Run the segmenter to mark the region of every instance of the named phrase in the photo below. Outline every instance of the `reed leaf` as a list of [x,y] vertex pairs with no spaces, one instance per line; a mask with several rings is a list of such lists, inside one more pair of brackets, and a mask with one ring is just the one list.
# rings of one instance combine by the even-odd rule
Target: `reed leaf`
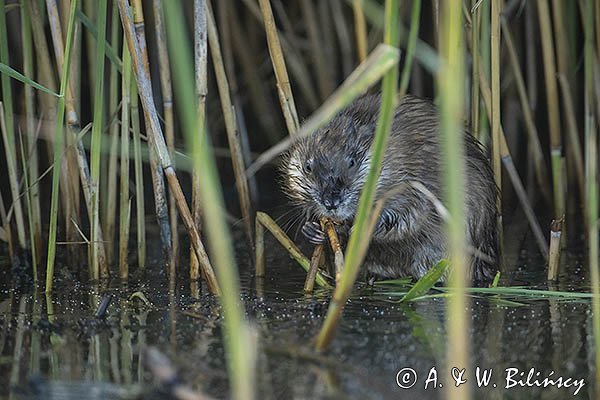
[[[396,94],[399,74],[397,68],[392,68],[384,76],[382,86],[382,102],[372,147],[369,169],[360,197],[357,214],[354,221],[354,228],[348,243],[344,269],[340,281],[336,287],[323,325],[316,339],[316,351],[323,351],[330,343],[353,285],[357,277],[362,260],[358,256],[360,252],[361,242],[369,239],[362,236],[368,223],[375,197],[375,191],[382,165],[383,157],[390,131],[394,111],[396,104]],[[385,24],[384,43],[393,47],[398,47],[398,0],[386,0],[385,7]]]
[[43,92],[51,95],[57,97],[61,96],[60,95],[27,77],[23,75],[9,66],[5,64],[0,62],[0,73],[6,74],[14,79],[31,86]]
[[46,293],[52,292],[53,283],[54,265],[56,253],[56,239],[58,208],[58,195],[64,137],[65,97],[67,88],[71,63],[72,47],[74,29],[75,13],[77,6],[77,0],[72,0],[71,3],[64,55],[64,62],[61,77],[59,96],[57,111],[54,142],[54,152],[51,203],[50,210],[50,222],[48,238],[48,251],[46,271]]
[[187,44],[189,43],[185,35],[182,10],[173,2],[164,2],[168,22],[167,27],[170,54],[174,62],[180,69],[175,78],[176,96],[180,104],[185,105],[181,109],[182,123],[187,143],[194,160],[196,171],[202,171],[201,189],[204,212],[203,216],[207,229],[208,242],[214,259],[221,294],[220,300],[223,307],[224,323],[224,338],[231,384],[232,398],[240,400],[254,398],[253,371],[253,353],[248,346],[250,338],[247,324],[244,318],[244,307],[240,303],[240,293],[237,269],[233,255],[232,243],[223,212],[224,204],[213,154],[207,142],[207,135],[200,136],[196,133],[204,129],[198,125],[196,100],[193,86],[188,83],[193,81],[193,74],[191,58]]

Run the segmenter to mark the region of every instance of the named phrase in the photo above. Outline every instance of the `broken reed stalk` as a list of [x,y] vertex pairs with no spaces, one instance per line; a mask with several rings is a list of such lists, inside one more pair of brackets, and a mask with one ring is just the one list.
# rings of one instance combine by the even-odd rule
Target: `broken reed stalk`
[[324,244],[320,244],[315,246],[310,260],[310,264],[305,281],[303,291],[304,289],[304,293],[312,293],[314,286],[316,276],[323,257],[323,253],[325,245]]
[[243,220],[249,244],[253,248],[253,230],[252,228],[253,214],[249,189],[245,171],[246,171],[237,123],[233,105],[231,99],[229,86],[223,62],[215,20],[209,0],[207,6],[208,35],[213,65],[215,73],[221,104],[232,162],[236,185],[238,193]]
[[[208,76],[207,72],[208,56],[208,29],[206,0],[194,0],[194,58],[195,82],[197,105],[197,113],[198,125],[200,129],[197,134],[202,134],[206,135],[206,100],[208,93]],[[194,222],[200,231],[202,216],[200,184],[200,176],[201,172],[194,169],[192,171],[192,210]],[[192,253],[190,257],[190,279],[193,281],[198,279],[199,275],[199,267],[197,258]],[[200,138],[200,140],[205,140],[205,138]]]
[[[589,266],[593,297],[592,302],[592,320],[595,349],[600,349],[600,281],[598,207],[599,202],[598,189],[598,155],[597,150],[598,142],[597,123],[594,113],[594,108],[597,104],[598,99],[594,96],[594,67],[597,66],[598,60],[594,50],[594,10],[598,11],[598,5],[592,0],[582,0],[580,3],[583,20],[584,36],[584,105],[586,156],[585,160],[586,178],[586,196],[585,200],[588,243]],[[600,352],[595,351],[596,385],[600,384]],[[600,31],[600,25],[595,28]]]
[[232,247],[232,243],[225,217],[225,207],[213,152],[206,135],[198,135],[197,132],[204,130],[198,124],[195,91],[190,82],[194,79],[193,64],[185,31],[185,24],[182,7],[177,7],[174,2],[164,3],[168,23],[167,28],[170,54],[175,65],[178,65],[179,72],[175,77],[177,103],[182,105],[180,112],[188,150],[192,155],[195,169],[203,172],[200,184],[203,208],[203,218],[209,244],[216,268],[220,293],[219,300],[223,309],[224,324],[223,335],[225,346],[232,398],[238,400],[252,400],[254,396],[255,344],[252,340],[251,332],[244,316],[244,307],[240,300],[239,278]]
[[[464,61],[465,43],[463,38],[461,0],[444,1],[442,8],[442,21],[439,39],[441,53],[446,62],[437,76],[440,100],[440,123],[442,138],[442,149],[444,164],[454,166],[446,169],[443,178],[444,184],[444,195],[450,217],[446,224],[449,254],[452,261],[452,271],[449,277],[449,285],[453,295],[448,298],[446,324],[448,335],[446,355],[447,366],[460,365],[462,369],[469,367],[470,341],[464,331],[469,329],[470,322],[468,301],[465,290],[468,284],[468,276],[469,256],[466,250],[467,239],[466,234],[464,183],[465,179],[465,165],[462,121],[465,71]],[[500,164],[499,93],[494,93],[494,89],[499,89],[499,85],[492,85],[492,116],[494,131],[495,163],[499,170]],[[498,60],[493,54],[499,50],[499,29],[496,12],[499,14],[499,0],[492,0],[492,76],[499,80],[499,71],[493,70],[500,67]],[[462,385],[448,392],[448,399],[470,399],[470,386]]]
[[548,0],[539,0],[537,1],[544,70],[547,104],[548,110],[550,141],[550,148],[552,172],[554,201],[554,212],[556,216],[564,215],[565,210],[565,186],[563,180],[563,170],[562,149],[560,116],[556,78],[556,66],[552,33]]
[[[153,7],[159,67],[163,110],[166,141],[171,157],[175,157],[175,130],[172,94],[171,68],[168,56],[164,17],[161,3],[161,0],[153,0]],[[169,193],[169,201],[168,205],[171,228],[171,258],[168,262],[169,266],[169,279],[171,288],[175,284],[176,276],[177,262],[179,251],[179,244],[178,221],[177,208],[173,194]],[[191,251],[191,256],[197,264],[197,260]]]
[[[374,140],[371,149],[371,157],[369,171],[362,190],[354,223],[354,228],[348,243],[344,269],[340,281],[335,290],[323,325],[316,339],[316,350],[320,352],[326,349],[332,340],[346,302],[350,294],[353,285],[358,275],[360,264],[362,260],[358,258],[361,242],[369,240],[364,235],[375,197],[375,191],[382,165],[385,150],[391,127],[394,112],[396,105],[396,98],[399,72],[397,68],[392,68],[385,74],[382,84],[382,94],[381,109],[378,117]],[[399,40],[398,27],[398,0],[385,0],[385,22],[384,43],[397,49]]]
[[90,260],[91,275],[95,281],[100,277],[98,258],[101,244],[99,235],[100,227],[100,168],[101,138],[103,128],[104,110],[104,65],[105,51],[104,40],[106,28],[107,4],[107,0],[99,0],[97,10],[97,20],[98,36],[95,49],[96,59],[96,70],[94,96],[96,100],[94,104],[92,134],[91,142],[90,173],[90,192],[91,196],[90,227],[91,255]]
[[[0,75],[2,87],[2,104],[4,112],[5,126],[6,131],[4,136],[7,167],[10,185],[10,189],[13,201],[12,206],[14,213],[19,247],[26,250],[27,246],[25,223],[22,204],[20,198],[18,171],[16,156],[18,154],[15,142],[15,132],[14,115],[10,77],[4,73]],[[4,11],[0,14],[0,62],[10,66],[5,6],[5,0],[0,0],[0,10]]]
[[173,168],[164,139],[161,133],[160,125],[154,104],[149,79],[141,59],[141,50],[134,32],[133,24],[130,17],[126,0],[119,0],[119,10],[127,45],[131,55],[136,83],[140,93],[143,109],[149,123],[148,141],[150,146],[154,148],[166,177],[170,188],[175,198],[183,222],[187,230],[197,258],[199,259],[203,277],[206,281],[209,291],[214,294],[219,294],[219,288],[211,265],[188,207],[176,174]]
[[337,233],[335,230],[334,223],[330,219],[326,218],[322,218],[320,222],[321,223],[321,227],[326,234],[329,240],[329,243],[334,254],[335,278],[337,283],[339,282],[344,266],[344,256],[340,244]]
[[127,279],[129,275],[128,252],[131,212],[131,202],[129,198],[129,172],[130,170],[129,141],[131,90],[132,81],[131,76],[132,71],[131,64],[131,60],[127,46],[123,46],[122,57],[123,68],[121,88],[121,117],[120,134],[121,138],[120,171],[120,189],[119,194],[120,198],[119,205],[120,214],[119,219],[119,275],[121,279]]
[[[147,132],[152,130],[152,134],[148,134],[150,167],[154,194],[156,218],[159,230],[163,254],[167,264],[172,260],[171,228],[169,222],[168,203],[162,168],[163,164],[159,154],[157,157],[155,146],[150,143],[159,135],[165,145],[163,134],[160,125],[156,126],[150,121],[148,111],[143,114]],[[142,4],[141,0],[133,0],[132,7],[134,32],[136,36],[136,42],[139,46],[140,53],[139,55],[141,63],[145,76],[150,83],[151,79],[145,33],[145,24]],[[154,112],[157,111],[153,104]],[[152,90],[150,87],[150,93],[152,96]],[[145,95],[140,92],[140,95]]]
[[558,276],[558,272],[561,250],[560,246],[562,231],[564,220],[564,215],[559,220],[553,220],[551,224],[550,235],[549,255],[548,260],[548,269],[547,278],[549,281],[553,281],[557,280]]
[[53,282],[54,264],[56,252],[56,239],[58,208],[58,195],[64,137],[63,123],[64,121],[66,104],[65,103],[69,74],[75,15],[75,11],[77,7],[77,0],[73,0],[71,4],[65,49],[64,52],[64,61],[61,75],[60,90],[60,96],[58,100],[55,132],[54,141],[54,150],[53,171],[50,214],[50,222],[49,226],[46,274],[46,293],[51,293]]
[[352,5],[354,16],[354,23],[356,40],[358,57],[359,62],[363,62],[367,57],[368,51],[366,22],[365,17],[363,11],[363,0],[352,0]]
[[[310,262],[296,245],[285,233],[270,216],[265,213],[258,211],[256,214],[256,224],[257,228],[256,233],[257,237],[255,242],[257,243],[256,252],[256,258],[255,262],[256,268],[255,272],[256,276],[265,276],[265,271],[264,234],[266,229],[270,232],[287,251],[292,258],[308,273],[310,266]],[[320,286],[325,288],[330,287],[326,280],[321,274],[317,273],[316,278],[316,283]]]
[[260,9],[263,17],[269,52],[273,66],[277,83],[281,107],[287,127],[290,136],[294,136],[299,126],[299,121],[289,78],[273,14],[269,0],[259,0]]

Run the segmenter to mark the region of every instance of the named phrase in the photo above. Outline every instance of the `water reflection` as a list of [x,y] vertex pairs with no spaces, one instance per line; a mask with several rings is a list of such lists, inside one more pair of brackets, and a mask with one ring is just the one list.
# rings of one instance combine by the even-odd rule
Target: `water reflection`
[[[191,390],[218,398],[228,398],[228,384],[222,344],[220,310],[215,298],[204,295],[190,296],[189,285],[184,282],[173,293],[162,279],[122,287],[119,283],[103,288],[63,281],[58,283],[53,297],[34,291],[20,293],[5,286],[0,293],[0,394],[12,398],[160,398],[167,393],[164,383],[156,380],[145,365],[143,348],[154,345],[171,360],[179,372],[178,382],[186,383]],[[318,292],[306,297],[302,292],[303,274],[293,263],[273,263],[267,277],[259,282],[253,280],[249,268],[243,272],[243,301],[257,333],[256,384],[259,398],[272,399],[356,399],[439,398],[454,383],[444,361],[446,341],[444,298],[434,298],[407,305],[392,303],[366,290],[360,291],[349,303],[335,341],[329,352],[323,355],[313,354],[311,343],[321,324],[328,302],[328,292]],[[554,371],[553,377],[585,379],[585,384],[576,397],[592,397],[593,360],[590,304],[586,301],[535,300],[508,307],[491,298],[472,297],[471,326],[464,332],[471,337],[473,360],[464,373],[470,384],[476,385],[475,368],[492,369],[492,378],[487,388],[474,388],[475,398],[572,398],[575,388],[515,386],[505,390],[507,367],[524,373],[524,383],[531,368],[540,381]],[[410,367],[418,376],[417,383],[409,390],[400,389],[396,381],[398,371]],[[113,296],[104,316],[94,316],[106,290]],[[425,381],[432,376],[432,367],[437,373],[436,389],[431,378],[426,390]],[[142,291],[151,304],[130,295]]]

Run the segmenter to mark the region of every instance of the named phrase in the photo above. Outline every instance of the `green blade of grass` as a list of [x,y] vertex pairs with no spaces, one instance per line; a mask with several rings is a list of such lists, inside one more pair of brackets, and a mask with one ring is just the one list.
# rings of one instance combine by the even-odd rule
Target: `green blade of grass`
[[36,82],[5,64],[0,62],[0,72],[9,76],[14,79],[31,86],[46,93],[56,97],[60,97],[60,95],[51,90]]
[[408,293],[402,297],[401,302],[411,301],[418,297],[422,296],[430,290],[444,275],[448,269],[449,265],[448,260],[442,259],[426,273],[423,277],[418,280],[414,286],[410,289]]
[[[232,242],[225,219],[223,198],[213,154],[204,127],[198,125],[196,99],[193,86],[188,83],[194,81],[193,64],[184,28],[185,24],[181,8],[175,2],[167,1],[163,3],[167,23],[167,29],[169,49],[174,65],[178,65],[179,73],[174,76],[176,98],[181,105],[180,114],[188,148],[193,156],[196,171],[202,171],[202,178],[200,182],[205,223],[209,245],[214,260],[215,270],[221,295],[219,299],[223,307],[225,347],[228,358],[228,366],[231,382],[232,399],[242,400],[254,398],[253,371],[253,354],[249,347],[249,331],[244,316],[244,308],[240,301],[240,293],[238,273],[233,255]],[[198,132],[205,133],[199,136]]]

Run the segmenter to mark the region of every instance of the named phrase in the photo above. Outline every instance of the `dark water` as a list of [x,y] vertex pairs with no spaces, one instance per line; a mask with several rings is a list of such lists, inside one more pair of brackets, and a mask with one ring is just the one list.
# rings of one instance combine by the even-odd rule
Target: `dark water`
[[[201,294],[197,298],[191,297],[189,285],[183,278],[176,295],[170,296],[161,266],[155,265],[124,288],[116,281],[103,288],[78,282],[73,275],[61,273],[52,297],[30,290],[14,291],[7,267],[2,269],[0,300],[0,395],[15,398],[81,399],[168,398],[171,386],[158,383],[146,366],[141,348],[153,345],[169,358],[179,373],[177,381],[215,398],[228,398],[228,383],[222,343],[219,308],[214,298]],[[441,399],[446,389],[453,386],[450,366],[446,366],[445,298],[432,298],[405,305],[392,302],[395,298],[374,293],[372,289],[361,288],[348,304],[330,351],[321,355],[312,353],[310,343],[320,328],[328,303],[328,293],[322,291],[308,297],[302,293],[303,273],[274,243],[268,246],[268,277],[262,281],[254,281],[251,268],[242,262],[241,271],[244,302],[248,318],[257,334],[255,380],[259,399]],[[473,398],[544,399],[593,398],[593,352],[590,302],[586,300],[514,299],[518,304],[510,304],[489,296],[473,296],[471,300],[471,328],[464,333],[470,337],[473,360],[463,375],[473,387]],[[545,287],[542,263],[522,258],[503,279],[503,284]],[[579,282],[576,287],[560,286],[554,289],[590,292],[586,282],[586,267],[567,257],[567,270],[562,281]],[[531,368],[533,375],[529,383],[563,377],[572,387],[523,387]],[[398,371],[417,374],[418,380],[411,389],[401,389],[396,382]],[[94,315],[105,291],[113,295],[104,318],[95,319]],[[493,372],[487,388],[477,388],[476,367]],[[574,397],[577,386],[567,377],[585,383]],[[141,292],[152,304],[130,295]]]

